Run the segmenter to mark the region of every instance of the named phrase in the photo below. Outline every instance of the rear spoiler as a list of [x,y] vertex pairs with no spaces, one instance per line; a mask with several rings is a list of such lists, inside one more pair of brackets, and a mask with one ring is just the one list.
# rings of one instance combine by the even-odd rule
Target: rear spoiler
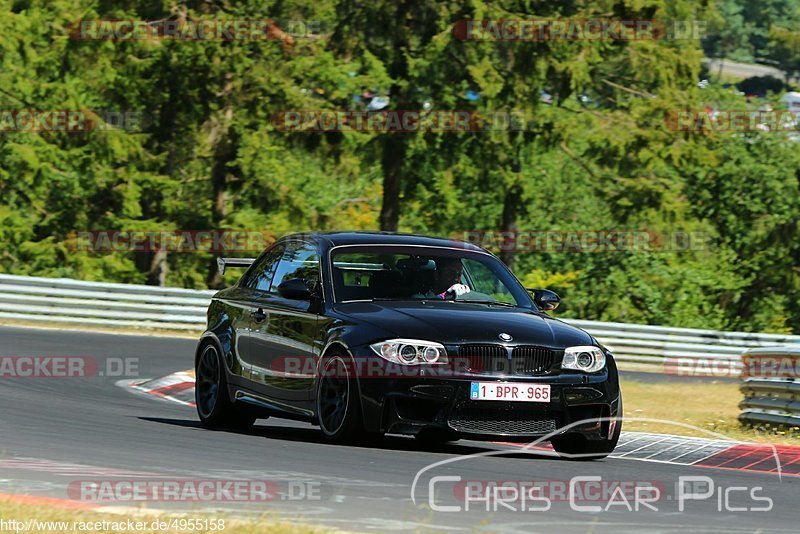
[[234,267],[241,267],[246,268],[253,264],[256,258],[231,258],[217,257],[217,265],[220,275],[224,275],[227,266]]

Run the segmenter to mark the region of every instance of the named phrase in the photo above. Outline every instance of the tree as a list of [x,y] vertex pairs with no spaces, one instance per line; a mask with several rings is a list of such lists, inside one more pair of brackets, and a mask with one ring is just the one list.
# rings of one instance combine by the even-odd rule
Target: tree
[[778,26],[773,26],[769,33],[768,57],[776,62],[777,67],[783,72],[787,83],[800,75],[800,32],[795,31]]
[[703,46],[707,56],[720,58],[720,67],[718,78],[721,76],[724,59],[732,56],[736,59],[742,61],[752,60],[753,55],[748,38],[752,31],[752,27],[748,27],[742,14],[744,9],[739,0],[718,0],[714,5],[716,9],[712,12],[708,27],[708,35],[703,41]]

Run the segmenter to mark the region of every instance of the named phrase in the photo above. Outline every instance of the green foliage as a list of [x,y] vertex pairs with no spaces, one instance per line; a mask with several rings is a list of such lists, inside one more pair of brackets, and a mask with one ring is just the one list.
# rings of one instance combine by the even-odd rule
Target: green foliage
[[779,69],[785,73],[787,79],[791,79],[800,74],[800,33],[794,29],[790,29],[777,26],[773,26],[769,33],[769,56],[777,65]]
[[[748,104],[730,89],[697,87],[702,55],[701,43],[689,40],[579,41],[459,41],[452,26],[460,20],[601,19],[709,20],[710,39],[703,43],[708,54],[743,59],[771,55],[786,73],[797,72],[797,1],[722,0],[709,9],[691,0],[575,3],[405,0],[244,1],[239,3],[60,0],[7,0],[0,3],[0,110],[80,110],[102,121],[104,111],[132,111],[147,117],[140,129],[105,128],[83,133],[0,132],[0,272],[193,287],[219,287],[211,253],[89,252],[75,249],[76,231],[251,230],[275,235],[306,230],[397,228],[404,231],[462,237],[469,231],[576,231],[626,230],[664,235],[691,231],[708,237],[694,249],[608,252],[509,251],[490,246],[532,287],[548,286],[563,295],[560,316],[722,329],[800,331],[800,294],[798,229],[800,161],[796,143],[781,134],[674,132],[663,118],[672,111],[710,106],[741,110]],[[462,110],[486,117],[502,112],[524,117],[523,128],[473,132],[286,132],[273,120],[276,112],[363,109],[366,91],[390,98],[390,110]],[[272,20],[287,29],[287,21],[315,21],[316,34],[288,36],[276,26],[275,39],[222,41],[130,40],[70,40],[69,31],[80,19],[169,20]]]
[[703,47],[707,56],[726,58],[744,62],[763,61],[771,61],[787,74],[791,74],[792,70],[786,70],[788,57],[786,48],[791,46],[791,41],[795,40],[800,23],[800,0],[760,0],[756,2],[748,0],[716,0],[708,15],[707,34],[703,41]]

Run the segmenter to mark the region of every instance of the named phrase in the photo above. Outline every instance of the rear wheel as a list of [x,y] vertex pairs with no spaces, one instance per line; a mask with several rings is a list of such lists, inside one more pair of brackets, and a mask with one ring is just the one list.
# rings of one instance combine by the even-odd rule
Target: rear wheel
[[614,424],[614,430],[610,439],[590,440],[579,434],[566,434],[553,437],[551,444],[556,452],[561,456],[573,460],[593,460],[602,459],[608,456],[615,448],[618,442],[620,436],[622,425],[622,399],[620,395],[617,415],[618,419],[610,421],[610,424]]
[[247,429],[252,426],[256,418],[247,407],[237,405],[231,401],[228,392],[227,377],[221,356],[216,346],[212,343],[208,343],[203,348],[196,369],[195,401],[197,410],[201,423],[208,428],[222,428]]
[[361,401],[357,383],[352,371],[352,366],[348,365],[351,360],[346,354],[334,353],[324,358],[320,365],[321,371],[317,395],[317,412],[319,425],[326,440],[333,443],[346,443],[364,440],[374,436],[368,435],[364,432],[361,408]]

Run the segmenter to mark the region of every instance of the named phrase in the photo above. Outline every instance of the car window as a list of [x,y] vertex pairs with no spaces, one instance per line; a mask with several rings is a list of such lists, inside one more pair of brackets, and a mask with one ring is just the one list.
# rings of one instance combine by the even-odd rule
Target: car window
[[514,305],[530,306],[527,294],[521,286],[496,258],[486,255],[442,249],[425,248],[422,254],[419,248],[397,246],[347,246],[332,255],[332,281],[336,302],[346,302],[364,300],[398,300],[439,298],[455,284],[465,284],[470,290],[456,300],[504,303]]
[[462,263],[464,270],[464,274],[462,278],[467,278],[467,283],[472,290],[490,296],[494,301],[516,304],[516,300],[506,285],[485,265],[477,261],[470,259],[463,259]]
[[279,262],[285,249],[285,245],[279,244],[269,251],[258,260],[252,269],[248,272],[242,285],[245,287],[262,291],[269,291],[270,286]]
[[309,289],[313,288],[319,279],[319,263],[315,245],[297,242],[295,243],[288,243],[285,251],[277,267],[271,286],[270,293],[277,294],[277,287],[284,281],[294,278],[299,278],[306,281]]

